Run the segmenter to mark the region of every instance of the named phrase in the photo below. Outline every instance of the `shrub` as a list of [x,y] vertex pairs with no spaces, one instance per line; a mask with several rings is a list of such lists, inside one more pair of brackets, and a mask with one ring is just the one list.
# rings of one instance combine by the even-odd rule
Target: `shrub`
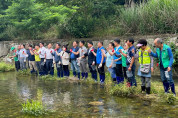
[[110,94],[118,96],[128,96],[135,95],[139,93],[139,91],[138,87],[127,87],[126,83],[122,84],[116,85],[112,88],[111,87]]
[[0,62],[0,72],[5,72],[14,71],[15,70],[15,66],[13,64],[2,62]]
[[119,24],[122,29],[123,32],[126,33],[136,33],[140,34],[153,33],[176,33],[178,30],[178,11],[178,1],[176,0],[149,0],[148,3],[143,3],[139,5],[134,6],[136,7],[127,8],[121,12],[119,19]]
[[22,104],[22,112],[26,113],[26,114],[38,116],[41,115],[46,114],[47,111],[43,105],[42,102],[38,101],[31,100],[31,101],[30,103],[28,99],[26,102]]
[[17,72],[17,76],[27,76],[31,75],[30,72],[30,70],[26,69],[22,70],[20,70]]

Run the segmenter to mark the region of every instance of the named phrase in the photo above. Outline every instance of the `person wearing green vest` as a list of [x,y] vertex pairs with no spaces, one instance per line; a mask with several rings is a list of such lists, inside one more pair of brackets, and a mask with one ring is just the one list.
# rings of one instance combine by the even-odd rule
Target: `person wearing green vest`
[[11,47],[11,49],[9,50],[13,51],[13,56],[11,56],[9,57],[14,59],[16,71],[18,71],[20,68],[20,64],[17,53],[16,54],[17,50],[14,48],[16,47]]
[[[153,68],[153,56],[152,58],[151,54],[149,54],[148,50],[151,48],[147,46],[147,41],[144,39],[140,39],[137,45],[138,49],[137,53],[135,54],[135,58],[138,58],[139,59],[139,63],[140,65],[138,69],[138,76],[142,77],[141,78],[141,91],[144,92],[145,92],[146,89],[146,93],[147,95],[150,94],[151,86],[151,71],[152,73],[154,69]],[[132,50],[132,53],[134,53],[134,50]]]
[[174,61],[172,51],[170,47],[168,45],[164,44],[162,39],[160,38],[156,38],[154,42],[154,45],[157,47],[156,52],[157,53],[153,53],[150,49],[148,52],[154,57],[159,59],[160,72],[161,76],[161,80],[162,80],[165,92],[165,93],[169,93],[169,88],[171,88],[172,93],[173,93],[175,97],[176,95],[175,88],[173,79],[172,78],[172,69],[173,59]]

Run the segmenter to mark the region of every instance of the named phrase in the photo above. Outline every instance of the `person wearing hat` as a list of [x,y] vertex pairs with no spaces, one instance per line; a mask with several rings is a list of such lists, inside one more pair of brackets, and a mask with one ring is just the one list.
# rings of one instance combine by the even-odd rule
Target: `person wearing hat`
[[140,65],[138,69],[138,76],[142,77],[141,78],[141,90],[143,93],[146,89],[146,93],[147,95],[150,94],[151,86],[151,71],[152,73],[154,69],[153,68],[153,56],[152,58],[151,54],[149,54],[148,50],[151,48],[147,46],[147,41],[144,39],[140,39],[137,45],[138,49],[137,53],[135,54],[135,50],[133,48],[132,53],[136,55],[135,56],[135,58],[138,58],[139,60]]
[[11,58],[13,58],[14,59],[16,71],[18,71],[20,68],[20,64],[17,53],[16,54],[17,50],[16,51],[15,47],[11,47],[11,49],[9,50],[13,51],[13,56],[8,57]]

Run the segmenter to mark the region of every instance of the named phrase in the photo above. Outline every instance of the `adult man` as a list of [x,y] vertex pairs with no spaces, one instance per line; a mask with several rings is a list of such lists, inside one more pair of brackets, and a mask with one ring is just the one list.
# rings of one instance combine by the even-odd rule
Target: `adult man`
[[21,47],[20,51],[18,52],[19,56],[20,61],[19,59],[20,63],[20,68],[21,70],[26,69],[26,60],[27,54],[26,53],[26,49],[24,47],[26,46],[23,44],[19,47]]
[[30,44],[27,51],[28,59],[29,64],[31,73],[31,75],[34,71],[37,75],[37,69],[35,61],[35,57],[33,52],[32,45]]
[[73,72],[74,78],[76,75],[76,70],[77,72],[79,80],[80,78],[80,71],[79,67],[77,63],[77,60],[76,60],[79,56],[79,54],[77,53],[79,49],[79,47],[77,47],[78,42],[76,41],[74,41],[73,44],[73,46],[70,50],[70,56],[71,68]]
[[119,51],[123,56],[127,57],[127,61],[126,62],[127,66],[127,70],[132,73],[132,76],[127,78],[129,79],[128,80],[130,85],[129,86],[131,85],[132,87],[133,85],[137,86],[136,80],[135,77],[135,68],[136,68],[135,63],[135,59],[134,55],[136,55],[132,53],[132,51],[133,49],[135,53],[136,51],[136,50],[133,44],[134,44],[134,40],[135,39],[131,38],[127,40],[127,44],[129,47],[127,54],[125,54],[121,51],[123,50],[119,50]]
[[100,83],[103,84],[105,80],[105,70],[104,72],[105,59],[104,54],[103,56],[102,51],[105,52],[105,50],[103,46],[103,42],[99,41],[98,43],[98,47],[97,52],[96,54],[93,50],[92,52],[96,57],[96,62],[99,74],[100,74]]
[[53,61],[53,57],[52,53],[54,53],[54,50],[52,49],[52,45],[53,44],[49,43],[45,51],[45,58],[44,62],[46,62],[47,75],[48,73],[53,76],[54,74],[54,68]]
[[[56,43],[56,46],[55,46],[55,52],[52,53],[53,56],[54,56],[54,60],[53,61],[54,64],[56,64],[56,68],[57,68],[57,75],[58,75],[58,77],[63,77],[62,60],[61,60],[61,57],[56,54],[61,52],[62,50],[61,50],[60,45],[59,43]],[[56,52],[58,52],[56,53]]]
[[16,47],[11,47],[11,51],[13,51],[13,56],[10,56],[10,58],[13,58],[15,62],[15,67],[17,72],[20,68],[20,61],[19,63],[17,52],[16,54],[17,50],[14,48]]
[[42,42],[38,45],[40,45],[40,48],[39,53],[38,53],[41,60],[40,69],[39,71],[39,75],[44,75],[48,72],[46,72],[46,67],[44,66],[46,66],[44,62],[45,56],[45,52],[46,48],[44,47],[44,43]]
[[172,51],[170,47],[168,45],[164,44],[162,39],[160,38],[156,38],[154,42],[154,45],[157,47],[156,52],[157,53],[153,53],[150,49],[148,52],[154,57],[159,59],[160,71],[161,76],[161,80],[162,80],[165,92],[166,93],[170,92],[169,91],[169,87],[171,87],[171,90],[174,95],[176,95],[175,89],[174,82],[172,78],[172,69],[173,59],[174,61]]
[[95,81],[97,81],[97,77],[96,64],[96,56],[92,53],[94,50],[95,54],[97,51],[93,46],[93,45],[92,41],[89,41],[88,44],[88,49],[87,53],[83,54],[86,56],[88,56],[88,66],[91,73],[92,77]]

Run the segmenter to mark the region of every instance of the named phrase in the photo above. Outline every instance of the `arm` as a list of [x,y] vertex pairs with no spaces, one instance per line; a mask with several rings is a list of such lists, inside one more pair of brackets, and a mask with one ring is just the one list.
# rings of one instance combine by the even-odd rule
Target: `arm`
[[151,53],[150,53],[152,57],[158,58],[157,52],[155,53],[154,54],[151,50]]
[[173,54],[171,50],[171,48],[166,49],[168,50],[168,54],[170,59],[169,66],[170,67],[172,67],[173,62],[174,58],[173,60]]

